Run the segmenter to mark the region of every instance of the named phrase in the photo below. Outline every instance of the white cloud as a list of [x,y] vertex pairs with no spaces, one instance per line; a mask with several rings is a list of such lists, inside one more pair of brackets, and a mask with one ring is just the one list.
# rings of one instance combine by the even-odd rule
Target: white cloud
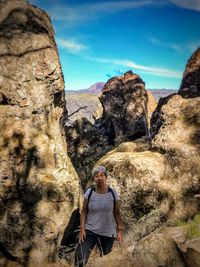
[[147,73],[158,76],[170,77],[175,78],[180,78],[182,77],[182,73],[177,71],[167,69],[156,67],[151,67],[147,66],[139,65],[134,62],[130,60],[111,59],[96,58],[88,57],[89,60],[102,63],[106,63],[115,65],[119,66],[123,66],[128,67],[134,69],[140,70]]
[[63,39],[57,38],[59,39],[56,39],[58,46],[59,46],[68,50],[69,52],[74,53],[78,53],[84,50],[85,50],[89,49],[83,44],[77,42],[73,40],[67,39]]
[[182,8],[191,9],[191,10],[200,11],[200,0],[170,0],[168,1]]
[[164,42],[156,38],[152,37],[151,39],[150,37],[150,41],[155,44],[168,48],[172,49],[176,51],[180,52],[182,51],[182,47],[176,44],[172,43]]
[[200,40],[191,42],[190,43],[186,42],[187,43],[182,43],[181,46],[177,44],[173,43],[170,43],[164,42],[156,38],[153,37],[149,39],[150,41],[151,42],[158,45],[175,50],[178,52],[182,52],[181,53],[186,51],[187,50],[191,51],[189,52],[194,52],[199,46],[200,48]]
[[[160,1],[155,2],[155,0],[139,0],[137,1],[113,1],[94,3],[77,5],[59,6],[54,6],[54,8],[53,9],[49,9],[48,11],[51,15],[53,19],[60,21],[64,21],[70,23],[74,22],[72,23],[83,21],[87,21],[97,19],[101,17],[116,13],[121,11],[133,9],[138,8],[145,6],[150,6],[150,5],[159,3]],[[67,23],[66,26],[68,26]]]

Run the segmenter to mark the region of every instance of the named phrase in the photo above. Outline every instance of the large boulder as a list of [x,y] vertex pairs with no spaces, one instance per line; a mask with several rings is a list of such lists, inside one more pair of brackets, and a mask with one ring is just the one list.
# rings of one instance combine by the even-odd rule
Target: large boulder
[[124,227],[126,231],[131,230],[137,221],[146,214],[159,207],[162,200],[163,200],[167,208],[169,206],[168,201],[166,201],[167,194],[165,189],[159,189],[159,183],[165,175],[165,166],[166,162],[164,157],[158,153],[153,153],[147,150],[148,148],[143,144],[142,139],[141,143],[132,142],[125,143],[120,145],[115,149],[107,154],[97,162],[97,164],[106,166],[109,171],[108,183],[112,186],[119,192],[121,200],[121,209]]
[[150,120],[150,139],[154,139],[153,138],[158,132],[162,125],[164,120],[162,110],[162,108],[175,94],[176,93],[169,95],[165,97],[159,99],[158,103],[155,109],[151,115]]
[[138,75],[133,73],[132,71],[128,71],[123,75],[118,77],[114,77],[109,80],[104,86],[101,95],[99,99],[102,104],[103,108],[102,122],[102,127],[109,138],[109,142],[118,144],[124,140],[133,140],[148,134],[147,117],[147,103],[148,101],[147,92],[145,89],[145,85],[142,79]]
[[48,262],[53,262],[57,259],[60,242],[66,225],[69,221],[72,211],[78,208],[79,190],[78,178],[67,155],[65,136],[62,125],[62,119],[65,112],[64,89],[64,81],[54,38],[54,34],[50,19],[46,13],[22,0],[10,0],[6,1],[0,0],[0,132],[0,244],[1,256],[13,261],[21,262],[25,266],[43,266]]
[[189,267],[200,267],[200,238],[195,238],[197,239],[193,239],[186,242],[186,255],[187,263]]
[[175,243],[173,239],[166,235],[162,234],[152,234],[142,239],[136,244],[134,249],[132,253],[133,261],[133,266],[136,267],[147,267],[145,266],[152,267],[164,266],[167,267],[185,267],[185,265],[181,256],[181,254],[177,248]]
[[189,60],[187,64],[186,68],[183,75],[183,79],[178,93],[185,98],[190,98],[200,96],[200,48],[198,48],[193,54]]
[[[165,111],[162,109],[166,109],[163,106],[167,105],[168,101],[173,97],[177,95],[183,96],[182,97],[178,97],[173,100],[174,104],[173,111],[176,107],[176,110],[180,107],[182,110],[178,111],[182,113],[181,116],[184,120],[183,116],[185,116],[185,124],[188,116],[193,116],[193,113],[190,112],[189,107],[185,110],[182,109],[184,108],[181,102],[186,103],[187,103],[180,99],[185,98],[195,98],[200,96],[200,48],[193,53],[193,54],[190,59],[189,59],[184,72],[182,82],[180,88],[180,89],[176,95],[176,93],[174,93],[166,97],[160,99],[156,108],[152,116],[150,124],[151,124],[150,135],[152,139],[158,132],[161,127],[165,128],[166,124],[166,122],[164,126],[165,117],[167,116]],[[194,104],[198,111],[198,105],[196,106],[195,102],[191,101],[189,102]],[[176,100],[178,101],[177,106],[176,104]],[[195,115],[194,118],[195,120]]]
[[[154,137],[152,141],[152,147],[157,149],[160,151],[170,152],[177,155],[187,158],[192,158],[196,157],[198,163],[200,155],[200,97],[186,99],[179,95],[175,95],[169,98],[167,104],[163,104],[160,110],[158,119],[152,127],[157,134]],[[155,131],[156,126],[157,126],[157,130]]]

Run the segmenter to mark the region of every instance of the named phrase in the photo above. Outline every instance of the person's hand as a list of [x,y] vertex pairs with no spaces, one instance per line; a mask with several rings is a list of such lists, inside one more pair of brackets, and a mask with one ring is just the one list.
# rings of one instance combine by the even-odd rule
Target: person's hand
[[118,230],[117,235],[117,242],[121,243],[122,241],[122,230]]
[[80,238],[81,242],[84,242],[86,237],[86,234],[85,229],[81,229]]

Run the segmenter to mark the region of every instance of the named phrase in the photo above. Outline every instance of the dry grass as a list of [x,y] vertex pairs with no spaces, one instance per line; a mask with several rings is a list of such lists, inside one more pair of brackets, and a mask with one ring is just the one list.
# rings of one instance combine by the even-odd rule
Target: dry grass
[[69,115],[80,108],[80,107],[84,107],[86,106],[88,108],[82,109],[77,113],[70,117],[70,121],[73,122],[77,119],[81,119],[79,118],[83,117],[87,118],[90,122],[94,122],[92,115],[93,113],[97,108],[100,103],[100,102],[97,96],[92,94],[86,93],[70,93],[66,94],[66,106]]
[[179,220],[175,222],[175,225],[179,226],[184,230],[186,234],[186,238],[190,240],[191,239],[195,238],[199,238],[200,236],[200,214],[197,214],[194,218],[193,220],[190,220],[187,222],[180,220]]

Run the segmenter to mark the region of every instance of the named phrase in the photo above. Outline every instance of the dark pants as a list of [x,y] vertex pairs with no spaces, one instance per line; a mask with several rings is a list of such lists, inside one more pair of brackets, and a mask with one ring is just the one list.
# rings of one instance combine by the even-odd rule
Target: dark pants
[[75,266],[82,267],[84,267],[86,264],[89,258],[91,252],[95,245],[98,245],[99,251],[100,249],[100,254],[101,256],[106,255],[110,252],[111,252],[112,248],[115,238],[113,237],[109,237],[96,234],[94,232],[87,230],[86,231],[86,237],[85,241],[78,244],[78,247],[75,256]]

